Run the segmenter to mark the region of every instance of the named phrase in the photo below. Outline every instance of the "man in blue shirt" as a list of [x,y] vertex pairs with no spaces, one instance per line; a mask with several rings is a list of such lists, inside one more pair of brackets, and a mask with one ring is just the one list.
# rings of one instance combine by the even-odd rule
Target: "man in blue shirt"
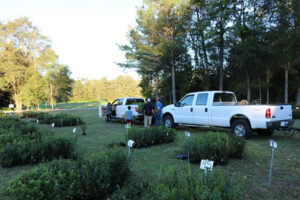
[[160,101],[159,97],[157,97],[156,100],[156,106],[157,112],[155,116],[155,126],[160,126],[160,124],[162,113],[162,109],[163,107],[161,102]]

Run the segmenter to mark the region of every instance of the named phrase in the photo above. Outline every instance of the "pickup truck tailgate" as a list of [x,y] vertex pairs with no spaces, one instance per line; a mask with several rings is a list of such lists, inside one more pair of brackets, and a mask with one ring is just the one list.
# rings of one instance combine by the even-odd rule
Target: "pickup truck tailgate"
[[292,119],[292,110],[291,105],[278,105],[274,106],[271,106],[271,119],[272,121],[285,120]]

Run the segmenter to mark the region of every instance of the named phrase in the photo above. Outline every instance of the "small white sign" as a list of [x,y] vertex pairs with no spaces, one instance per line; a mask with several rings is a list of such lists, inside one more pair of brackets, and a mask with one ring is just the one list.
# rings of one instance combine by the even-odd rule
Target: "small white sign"
[[52,128],[56,127],[55,126],[55,123],[52,123]]
[[36,121],[37,125],[39,122],[38,118]]
[[186,131],[185,130],[185,135],[186,137],[190,137],[190,132]]
[[128,142],[128,146],[132,148],[134,144],[134,141],[133,140],[129,140]]
[[168,132],[166,134],[168,137]]
[[76,132],[76,128],[74,128],[73,131],[74,135]]
[[128,124],[125,124],[125,128],[128,129],[129,128]]
[[203,170],[207,169],[211,171],[212,171],[213,167],[213,165],[214,161],[206,160],[202,159],[204,160],[201,160],[200,167],[200,169],[204,169]]
[[275,148],[277,148],[277,142],[273,141],[275,140],[270,140],[270,147]]
[[296,110],[300,109],[298,108],[300,107],[296,107]]
[[10,109],[14,108],[14,104],[9,104],[9,108],[12,108]]

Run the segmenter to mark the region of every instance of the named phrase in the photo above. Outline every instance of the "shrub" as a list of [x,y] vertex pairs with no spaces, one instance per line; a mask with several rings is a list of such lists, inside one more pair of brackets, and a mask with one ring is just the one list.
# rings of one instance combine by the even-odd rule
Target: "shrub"
[[135,146],[138,147],[148,146],[156,144],[166,143],[173,142],[176,136],[176,132],[172,129],[161,126],[161,127],[140,128],[133,128],[129,130],[128,134],[128,138],[135,141]]
[[76,161],[64,160],[57,160],[47,164],[40,165],[32,170],[21,173],[19,176],[12,181],[6,191],[7,195],[16,200],[31,199],[93,199],[103,199],[106,197],[125,181],[129,175],[130,171],[128,165],[127,156],[119,151],[113,150],[107,153],[96,154],[87,159],[81,159]]
[[210,172],[206,175],[203,173],[182,173],[180,174],[174,170],[170,170],[159,176],[159,180],[153,184],[141,183],[127,186],[123,188],[114,194],[110,199],[117,200],[129,199],[134,200],[153,200],[157,199],[168,200],[188,199],[199,200],[215,199],[230,200],[236,200],[243,199],[243,191],[244,183],[239,179],[235,180],[230,176],[223,173],[225,172],[216,171]]
[[199,163],[203,159],[208,159],[213,160],[217,162],[219,161],[226,160],[230,157],[240,157],[244,150],[245,145],[245,141],[241,138],[231,134],[226,133],[214,132],[207,132],[209,133],[198,136],[191,136],[184,144],[183,150],[185,154],[189,153],[190,162],[195,163],[195,162]]
[[60,137],[50,137],[40,141],[22,141],[18,143],[11,143],[7,144],[0,149],[0,165],[4,168],[8,168],[16,165],[29,164],[34,164],[39,163],[45,161],[50,161],[56,158],[62,157],[67,158],[71,157],[74,150],[74,143],[69,139],[64,138]]
[[22,117],[25,118],[38,118],[38,117],[40,114],[40,112],[32,111],[25,111],[22,113]]
[[[300,105],[298,106],[296,106],[293,110],[293,114],[292,112],[293,116],[293,119],[300,119]],[[298,108],[298,109],[295,108],[299,107]]]
[[55,123],[56,126],[74,126],[78,124],[79,125],[85,124],[83,120],[79,117],[75,116],[65,113],[53,114],[51,115],[47,113],[41,113],[38,117],[40,123],[46,124],[50,124]]

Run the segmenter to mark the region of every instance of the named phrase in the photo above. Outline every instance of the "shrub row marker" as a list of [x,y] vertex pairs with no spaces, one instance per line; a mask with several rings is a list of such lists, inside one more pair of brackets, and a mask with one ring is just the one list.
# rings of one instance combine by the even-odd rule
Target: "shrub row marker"
[[272,168],[273,163],[274,153],[275,148],[277,148],[277,144],[274,140],[270,140],[270,147],[272,148],[271,161],[270,167],[269,178],[268,186],[270,187],[271,185]]
[[206,159],[202,159],[200,165],[200,169],[203,169],[205,173],[205,175],[207,175],[207,171],[209,170],[212,171],[213,167],[213,165],[214,161],[211,161]]
[[185,134],[187,142],[188,147],[187,150],[188,148],[187,154],[188,152],[188,165],[190,163],[189,156],[189,144],[190,132],[186,131],[185,130]]

